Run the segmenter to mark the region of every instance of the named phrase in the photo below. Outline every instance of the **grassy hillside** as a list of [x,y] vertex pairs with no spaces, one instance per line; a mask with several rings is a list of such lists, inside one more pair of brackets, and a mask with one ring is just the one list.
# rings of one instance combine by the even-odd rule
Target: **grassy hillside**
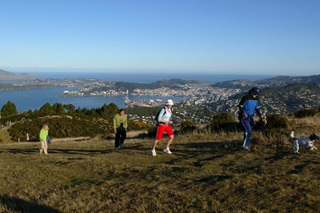
[[[177,135],[171,147],[173,154],[168,156],[161,151],[165,146],[165,141],[160,142],[157,148],[158,156],[152,157],[149,152],[153,139],[130,139],[126,141],[125,148],[117,152],[113,150],[113,140],[64,141],[60,140],[53,141],[49,148],[49,156],[40,156],[38,152],[39,143],[22,143],[0,144],[0,212],[317,212],[320,208],[320,192],[318,187],[320,183],[320,157],[319,152],[313,152],[306,149],[301,149],[301,155],[292,155],[292,145],[288,140],[286,134],[280,131],[266,137],[263,132],[254,132],[252,140],[252,152],[245,152],[240,150],[242,136],[241,132],[229,134],[199,134]],[[296,136],[304,136],[311,131],[319,132],[318,117],[290,120],[290,128],[296,129]]]

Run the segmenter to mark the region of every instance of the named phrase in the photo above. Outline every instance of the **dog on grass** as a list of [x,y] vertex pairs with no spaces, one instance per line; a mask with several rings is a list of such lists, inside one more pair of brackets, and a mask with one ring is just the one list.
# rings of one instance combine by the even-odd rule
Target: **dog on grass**
[[317,150],[317,147],[315,147],[314,143],[320,143],[320,137],[314,133],[313,132],[310,136],[299,138],[295,138],[294,135],[294,131],[291,131],[289,137],[292,141],[294,146],[294,153],[299,154],[299,147],[301,146],[310,148],[310,150]]

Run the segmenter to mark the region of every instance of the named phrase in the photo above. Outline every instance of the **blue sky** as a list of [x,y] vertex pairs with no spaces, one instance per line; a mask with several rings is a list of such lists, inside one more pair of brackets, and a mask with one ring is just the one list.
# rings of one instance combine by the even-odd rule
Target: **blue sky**
[[97,70],[105,72],[123,71],[162,72],[188,72],[254,74],[309,75],[320,74],[320,1],[315,0],[157,0],[0,0],[0,69],[12,71],[80,71]]

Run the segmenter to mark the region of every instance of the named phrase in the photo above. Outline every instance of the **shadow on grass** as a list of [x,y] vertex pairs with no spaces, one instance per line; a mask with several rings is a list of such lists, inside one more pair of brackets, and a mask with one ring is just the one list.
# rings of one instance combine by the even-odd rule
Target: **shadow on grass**
[[[232,141],[230,142],[201,142],[177,143],[173,142],[170,148],[176,158],[175,157],[172,161],[168,161],[167,164],[176,164],[180,161],[184,161],[190,159],[196,159],[201,158],[201,161],[211,161],[217,159],[222,158],[226,155],[234,154],[238,152],[243,152],[241,145],[238,141]],[[138,144],[132,145],[125,147],[125,151],[136,151],[141,154],[144,153],[151,156],[150,152],[152,143],[149,147],[146,147],[145,144]],[[156,148],[157,154],[162,155],[167,141],[160,141]]]
[[[51,154],[78,154],[76,155],[82,154],[86,155],[91,154],[105,154],[112,153],[112,150],[102,150],[104,149],[98,150],[79,149],[48,149],[48,153]],[[6,149],[1,152],[7,152],[15,154],[37,154],[39,153],[39,149],[37,148],[33,148],[29,149]]]
[[106,149],[96,150],[80,149],[49,149],[48,151],[50,155],[50,153],[54,153],[71,154],[83,154],[87,155],[88,154],[105,154],[112,153],[112,150],[104,150]]
[[202,153],[211,154],[214,152],[225,153],[232,154],[232,153],[240,151],[242,148],[241,144],[239,141],[235,140],[236,141],[220,142],[192,142],[188,143],[178,144],[176,145],[185,148],[186,152],[193,152],[198,153],[196,152]]
[[201,184],[201,182],[206,183],[213,185],[221,181],[226,181],[224,180],[232,179],[232,176],[228,175],[211,175],[213,176],[209,176],[196,181],[196,182],[200,182]]
[[35,148],[27,149],[20,149],[12,148],[10,149],[4,149],[3,148],[2,153],[8,152],[14,154],[26,154],[35,153],[37,150],[39,153],[39,149],[33,149]]
[[11,197],[4,195],[2,196],[0,196],[0,201],[2,206],[7,210],[17,212],[27,212],[38,213],[42,212],[51,213],[59,213],[61,212],[53,208],[46,206],[40,205],[35,202],[29,202],[16,197]]

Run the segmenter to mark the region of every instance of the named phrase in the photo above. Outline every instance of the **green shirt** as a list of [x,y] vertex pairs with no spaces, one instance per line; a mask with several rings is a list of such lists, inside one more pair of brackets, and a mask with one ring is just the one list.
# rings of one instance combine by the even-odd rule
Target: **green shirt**
[[127,129],[128,126],[127,121],[127,115],[123,114],[125,115],[116,114],[113,120],[113,125],[115,130],[116,129],[120,127],[121,127],[121,123],[123,125],[124,129]]
[[42,129],[41,130],[39,136],[40,140],[42,140],[43,141],[44,139],[45,141],[48,135],[48,130]]

